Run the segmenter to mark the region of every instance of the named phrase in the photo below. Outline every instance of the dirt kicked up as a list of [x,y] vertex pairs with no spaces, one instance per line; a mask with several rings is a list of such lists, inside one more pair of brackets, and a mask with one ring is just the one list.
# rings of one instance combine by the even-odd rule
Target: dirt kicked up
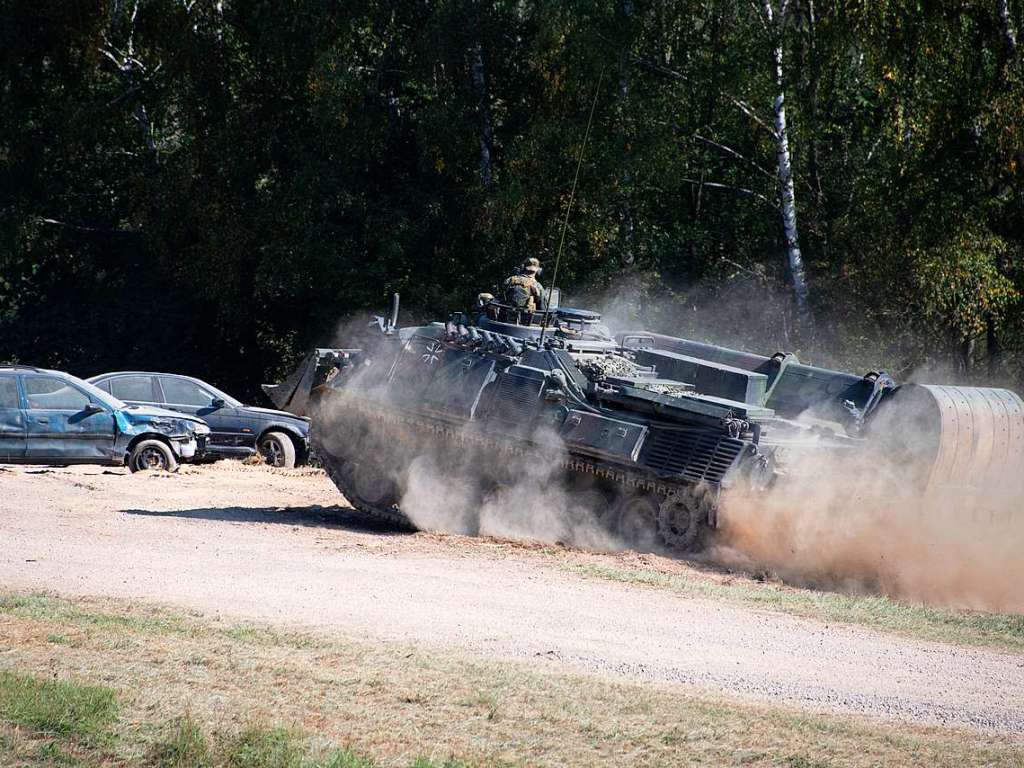
[[[399,667],[404,653],[497,666],[647,690],[650,696],[711,697],[723,707],[772,707],[956,741],[961,746],[1024,742],[1024,621],[1019,617],[928,609],[870,596],[856,597],[794,589],[714,568],[651,555],[586,553],[555,547],[430,534],[408,534],[362,525],[318,470],[275,470],[226,462],[206,468],[185,467],[179,475],[139,474],[93,468],[61,469],[0,467],[0,591],[9,595],[55,594],[70,599],[106,599],[113,605],[157,604],[216,622],[256,622],[288,632],[310,632],[355,643],[386,643]],[[0,667],[23,671],[47,663],[22,622],[43,618],[0,614]],[[1017,751],[989,762],[1020,760]]]

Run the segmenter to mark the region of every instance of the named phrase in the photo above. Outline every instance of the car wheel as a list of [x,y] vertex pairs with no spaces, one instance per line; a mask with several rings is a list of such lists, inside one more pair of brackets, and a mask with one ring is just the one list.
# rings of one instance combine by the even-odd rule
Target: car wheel
[[132,450],[128,459],[128,467],[132,473],[146,470],[160,470],[175,472],[178,468],[178,463],[170,448],[160,440],[151,439],[140,441]]
[[259,452],[265,463],[270,466],[280,468],[294,468],[296,463],[296,453],[294,444],[289,436],[281,432],[267,432],[259,441]]

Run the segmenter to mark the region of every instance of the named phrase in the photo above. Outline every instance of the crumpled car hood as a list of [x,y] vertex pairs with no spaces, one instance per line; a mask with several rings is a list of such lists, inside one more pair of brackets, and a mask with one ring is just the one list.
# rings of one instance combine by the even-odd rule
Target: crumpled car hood
[[200,418],[192,415],[166,409],[149,406],[132,406],[120,412],[125,415],[129,422],[137,424],[147,423],[155,419],[171,419],[199,424],[207,423]]

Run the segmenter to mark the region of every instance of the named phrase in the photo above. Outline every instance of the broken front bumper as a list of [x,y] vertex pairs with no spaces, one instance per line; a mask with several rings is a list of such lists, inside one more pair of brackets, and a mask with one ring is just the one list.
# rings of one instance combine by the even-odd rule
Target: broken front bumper
[[201,428],[197,426],[193,433],[171,436],[171,445],[179,459],[187,461],[200,458],[205,454],[209,432],[209,427]]
[[171,438],[172,448],[179,459],[186,460],[191,460],[196,456],[199,449],[197,437],[191,436],[175,436]]

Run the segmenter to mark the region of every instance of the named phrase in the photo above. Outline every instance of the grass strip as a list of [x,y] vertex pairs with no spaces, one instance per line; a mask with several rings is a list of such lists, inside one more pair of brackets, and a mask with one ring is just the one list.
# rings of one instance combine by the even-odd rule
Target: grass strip
[[[1024,749],[991,735],[827,715],[778,706],[745,704],[679,686],[628,683],[564,671],[538,660],[526,663],[500,662],[474,656],[428,651],[401,644],[215,622],[143,604],[26,595],[0,598],[0,630],[12,641],[0,665],[15,665],[19,672],[103,682],[120,693],[120,717],[112,727],[115,754],[122,763],[172,766],[295,765],[363,765],[387,768],[505,765],[571,766],[625,765],[864,766],[920,764],[934,766],[1024,766]],[[86,758],[97,752],[77,752],[61,740],[57,751]],[[455,754],[462,763],[443,762]]]
[[1002,614],[940,608],[904,602],[878,595],[852,595],[746,582],[727,584],[700,577],[638,568],[623,568],[591,563],[581,564],[561,564],[563,570],[589,577],[668,590],[681,595],[755,607],[829,622],[862,626],[907,637],[979,647],[991,647],[1018,653],[1024,652],[1024,615]]
[[66,680],[48,680],[0,669],[0,720],[41,733],[72,737],[85,741],[95,741],[113,721],[117,712],[116,694],[109,688]]
[[[223,730],[207,734],[190,714],[173,718],[154,728],[150,722],[131,728],[110,729],[116,721],[117,699],[112,690],[71,680],[54,681],[0,670],[0,765],[56,765],[92,768],[119,762],[136,762],[148,768],[381,768],[378,762],[351,750],[326,748],[304,732],[291,728],[250,726],[237,731]],[[452,759],[441,763],[418,757],[409,768],[460,768],[463,764]],[[147,742],[144,734],[153,732],[158,736]],[[141,760],[131,760],[126,756],[142,754]]]

